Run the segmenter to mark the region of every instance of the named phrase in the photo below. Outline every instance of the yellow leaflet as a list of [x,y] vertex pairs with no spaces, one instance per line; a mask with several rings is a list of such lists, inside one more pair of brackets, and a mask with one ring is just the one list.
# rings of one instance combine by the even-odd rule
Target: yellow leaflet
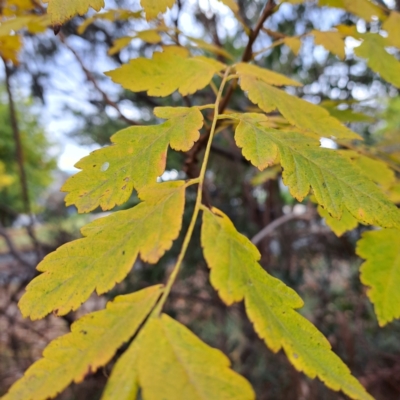
[[15,18],[2,22],[0,25],[0,36],[4,36],[8,35],[13,31],[17,32],[18,31],[22,29],[26,28],[27,24],[34,18],[31,16],[22,16],[20,17]]
[[223,48],[207,42],[201,39],[195,38],[190,36],[186,36],[189,40],[197,45],[197,47],[203,49],[212,53],[224,56],[225,58],[233,60],[234,58],[233,56],[224,49]]
[[53,24],[61,24],[70,19],[74,16],[78,14],[83,15],[88,11],[90,7],[98,11],[105,6],[104,0],[43,0],[44,3],[48,3],[48,7],[47,12],[51,16],[51,20]]
[[343,38],[341,33],[337,31],[323,31],[314,30],[310,33],[314,36],[315,45],[321,45],[327,50],[336,55],[341,59],[345,59],[345,46]]
[[325,222],[338,237],[342,236],[345,232],[350,231],[354,229],[358,226],[358,221],[345,208],[340,219],[333,218],[326,210],[319,205],[317,209],[320,216],[325,219]]
[[65,200],[67,205],[75,204],[79,212],[88,212],[99,206],[104,210],[108,210],[128,200],[134,188],[140,191],[143,187],[156,183],[157,177],[161,175],[165,169],[168,145],[179,151],[188,151],[199,138],[199,131],[203,124],[203,116],[197,108],[171,107],[161,107],[154,110],[155,116],[169,120],[160,125],[148,126],[134,126],[123,130],[112,136],[111,140],[115,145],[95,151],[74,165],[82,171],[68,179],[61,190],[68,192]]
[[353,377],[345,364],[331,350],[331,346],[325,337],[307,320],[294,310],[303,306],[303,302],[299,296],[282,282],[268,274],[258,263],[260,255],[256,247],[244,236],[238,233],[230,220],[220,210],[204,211],[201,238],[205,258],[211,271],[210,281],[213,286],[218,292],[222,300],[228,305],[244,300],[246,311],[257,333],[272,351],[277,352],[283,348],[290,361],[296,368],[312,378],[318,377],[330,388],[334,390],[341,390],[354,399],[372,399],[358,381]]
[[342,8],[368,21],[372,21],[374,16],[382,20],[386,19],[385,13],[382,8],[374,4],[368,0],[319,0],[319,6],[328,6],[333,7]]
[[60,315],[64,315],[77,308],[86,301],[94,290],[99,294],[107,292],[124,279],[134,264],[139,254],[142,260],[153,264],[157,262],[170,247],[180,232],[185,199],[185,185],[182,181],[157,184],[142,191],[141,197],[144,201],[132,209],[116,212],[110,216],[98,219],[83,228],[81,233],[86,237],[66,244],[47,256],[36,268],[43,273],[30,282],[24,295],[18,304],[23,315],[32,319],[38,319],[53,311]]
[[23,16],[11,19],[1,23],[0,26],[0,36],[6,36],[13,32],[17,32],[23,29],[27,29],[31,33],[37,34],[45,31],[48,25],[50,25],[50,19],[48,15],[40,16],[34,16]]
[[112,47],[109,49],[108,54],[113,55],[119,52],[126,47],[131,43],[133,39],[140,39],[146,43],[155,44],[159,43],[162,39],[159,33],[160,29],[148,29],[150,30],[145,30],[137,32],[134,36],[121,37],[115,40]]
[[96,14],[88,18],[79,26],[77,30],[80,35],[84,33],[88,26],[95,22],[96,20],[100,19],[107,20],[111,22],[118,20],[126,20],[132,18],[136,19],[141,18],[143,12],[139,11],[133,12],[133,11],[122,9],[112,9],[105,12]]
[[281,131],[263,126],[259,123],[259,115],[249,114],[243,114],[235,118],[240,118],[240,122],[236,129],[235,138],[237,144],[242,150],[244,156],[261,170],[280,161],[283,169],[282,177],[284,182],[289,188],[291,194],[301,202],[312,189],[318,203],[322,206],[335,218],[340,219],[344,210],[348,210],[356,219],[363,223],[385,227],[400,227],[400,212],[394,204],[389,201],[375,184],[352,165],[350,161],[341,155],[338,151],[319,147],[319,141],[313,139],[296,132]]
[[106,364],[113,356],[120,346],[131,338],[154,306],[162,291],[161,286],[154,286],[132,294],[119,296],[112,302],[107,303],[107,309],[86,315],[71,325],[71,333],[59,338],[50,343],[43,352],[43,358],[32,365],[21,379],[14,384],[2,400],[43,400],[54,397],[68,386],[72,382],[80,383],[88,372],[94,372],[100,367]]
[[289,3],[295,5],[304,3],[310,0],[283,0],[280,2],[284,2]]
[[4,163],[0,161],[0,191],[5,187],[9,186],[10,185],[14,182],[14,177],[11,177],[13,176],[7,174],[6,172]]
[[270,70],[246,63],[237,63],[235,67],[237,74],[241,77],[247,77],[257,78],[268,84],[276,86],[302,86],[302,84],[283,75]]
[[13,36],[0,36],[0,55],[6,60],[10,60],[15,64],[19,64],[18,57],[19,52],[22,48],[22,40],[20,36],[17,35]]
[[362,283],[370,288],[367,293],[371,301],[375,305],[375,310],[380,326],[383,326],[397,318],[400,318],[400,230],[394,229],[384,229],[386,230],[365,232],[362,236],[362,239],[358,241],[356,251],[359,256],[367,260],[361,267],[361,279]]
[[388,40],[377,34],[366,33],[362,35],[363,41],[361,45],[354,49],[355,54],[360,57],[367,59],[368,66],[375,72],[379,73],[382,78],[383,79],[400,89],[400,62],[392,55],[385,50],[385,47],[389,45]]
[[283,39],[284,44],[288,46],[296,56],[299,54],[301,48],[302,42],[298,37],[287,37]]
[[259,106],[264,112],[271,112],[278,109],[283,116],[292,124],[302,129],[313,133],[323,137],[332,137],[344,139],[362,139],[359,135],[351,131],[330,115],[328,111],[321,107],[296,97],[292,96],[287,93],[268,84],[262,80],[250,75],[241,75],[240,85],[243,90],[248,92],[248,96],[251,101]]
[[237,3],[233,0],[219,0],[220,2],[224,4],[231,9],[234,14],[238,13],[239,11],[239,7]]
[[184,326],[163,313],[159,319],[150,319],[137,338],[115,366],[101,400],[131,400],[136,398],[138,387],[142,389],[141,393],[143,400],[207,400],[250,400],[255,399],[255,395],[247,380],[230,369],[230,361],[222,352],[205,344]]
[[159,13],[163,13],[168,9],[166,8],[170,8],[174,5],[175,1],[176,0],[141,0],[141,4],[144,9],[146,13],[146,19],[149,20],[153,19],[157,17]]
[[42,16],[32,17],[30,21],[29,21],[27,25],[27,29],[30,33],[37,34],[42,33],[46,31],[47,27],[51,25],[51,18],[49,15],[46,15]]
[[392,45],[400,49],[400,13],[393,11],[392,11],[389,16],[385,21],[382,26],[382,27],[388,34],[389,35],[387,41]]
[[2,1],[2,6],[1,15],[7,17],[11,16],[12,17],[25,14],[31,12],[34,7],[32,0],[13,0],[11,1]]
[[132,42],[133,38],[134,37],[129,36],[127,37],[122,37],[117,39],[113,42],[113,46],[109,48],[108,53],[110,55],[114,55],[118,53],[124,48],[126,47]]
[[142,40],[147,43],[154,44],[159,43],[162,39],[159,33],[159,29],[148,29],[150,30],[145,30],[137,32],[136,33],[134,37]]
[[358,39],[364,34],[362,34],[357,31],[357,26],[355,25],[350,25],[352,26],[346,25],[337,25],[335,28],[344,36],[351,36]]
[[155,52],[152,59],[140,58],[135,59],[115,70],[106,73],[113,81],[134,92],[147,91],[148,96],[167,96],[178,90],[184,96],[191,94],[203,88],[209,84],[214,74],[224,69],[224,65],[215,60],[200,56],[189,58],[187,51],[183,50],[177,51],[174,46],[165,48],[163,53]]

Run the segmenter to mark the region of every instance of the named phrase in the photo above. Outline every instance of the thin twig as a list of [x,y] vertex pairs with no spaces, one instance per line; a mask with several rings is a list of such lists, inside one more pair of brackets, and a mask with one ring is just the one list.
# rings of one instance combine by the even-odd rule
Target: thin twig
[[110,99],[108,95],[102,90],[97,81],[90,70],[86,68],[86,67],[82,59],[75,49],[69,45],[65,39],[65,37],[60,31],[59,36],[60,40],[70,51],[74,55],[76,59],[86,76],[89,81],[93,84],[96,89],[102,96],[105,103],[114,108],[118,113],[121,118],[126,122],[131,125],[138,125],[138,123],[124,115],[120,109],[117,103]]
[[161,312],[179,272],[191,240],[197,219],[198,216],[202,207],[203,189],[208,162],[211,150],[212,140],[215,133],[218,120],[218,116],[219,102],[221,101],[222,95],[230,70],[229,66],[225,72],[225,74],[220,86],[218,94],[216,99],[215,106],[214,116],[209,138],[205,152],[203,161],[198,181],[198,187],[196,201],[194,209],[190,223],[184,239],[182,247],[176,263],[169,277],[160,300],[157,304],[152,313],[152,316],[158,316]]
[[24,259],[14,245],[14,244],[7,232],[5,228],[1,225],[0,226],[0,234],[4,239],[9,250],[9,252],[20,264],[30,268],[33,268],[34,266]]
[[16,148],[16,158],[19,170],[19,174],[21,191],[24,207],[24,212],[29,216],[29,223],[26,227],[28,234],[32,241],[37,257],[38,263],[42,258],[42,251],[41,246],[35,235],[34,228],[34,219],[31,208],[26,174],[24,162],[24,155],[21,137],[15,105],[11,87],[11,70],[4,58],[2,58],[5,69],[5,80],[8,97],[10,117],[12,131]]
[[[242,62],[249,62],[252,58],[252,51],[253,45],[257,38],[266,20],[274,13],[276,4],[274,0],[268,0],[268,1],[254,29],[250,31],[249,38],[247,45],[242,56]],[[190,174],[192,164],[197,163],[197,156],[208,141],[210,131],[206,132],[187,154],[187,157],[185,161],[185,172]],[[218,111],[221,115],[226,108],[232,96],[237,85],[238,79],[232,79],[226,93],[220,103]]]
[[251,239],[252,243],[256,245],[260,243],[262,240],[270,235],[280,226],[292,220],[309,220],[313,217],[313,213],[307,212],[303,214],[297,214],[293,213],[281,216],[266,226]]

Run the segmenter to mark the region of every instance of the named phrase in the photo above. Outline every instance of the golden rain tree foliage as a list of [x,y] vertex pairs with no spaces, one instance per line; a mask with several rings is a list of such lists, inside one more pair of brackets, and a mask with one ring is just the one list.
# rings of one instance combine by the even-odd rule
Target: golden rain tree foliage
[[[293,366],[311,378],[318,378],[331,390],[342,391],[352,399],[367,400],[372,398],[339,357],[332,351],[330,343],[317,328],[297,311],[304,305],[298,294],[261,267],[259,251],[247,238],[239,233],[226,215],[216,209],[202,204],[203,190],[212,141],[223,123],[234,125],[236,143],[246,159],[262,171],[271,165],[282,169],[282,179],[293,197],[300,201],[310,195],[329,226],[338,236],[362,223],[380,228],[364,234],[357,247],[358,254],[366,260],[361,269],[361,280],[367,287],[381,326],[400,316],[400,210],[384,194],[397,183],[391,167],[364,148],[363,153],[352,150],[361,137],[344,125],[326,109],[289,93],[284,86],[299,87],[300,83],[277,72],[258,67],[252,60],[252,46],[265,20],[280,6],[268,0],[256,29],[244,29],[249,36],[249,44],[240,62],[236,62],[224,51],[193,37],[192,43],[217,57],[193,56],[189,47],[163,46],[149,58],[137,58],[105,75],[127,90],[165,97],[177,91],[184,97],[211,85],[215,94],[215,103],[185,107],[162,107],[154,109],[154,116],[166,121],[156,125],[132,126],[114,134],[111,145],[94,152],[77,163],[78,173],[65,183],[66,203],[77,207],[80,212],[88,212],[98,207],[109,210],[126,202],[136,189],[141,203],[130,209],[115,212],[82,228],[82,238],[64,245],[46,257],[38,266],[39,275],[30,283],[19,304],[22,314],[35,320],[52,313],[63,315],[78,308],[93,292],[106,293],[125,278],[138,258],[156,264],[180,234],[185,206],[185,191],[190,186],[197,185],[195,207],[176,263],[166,284],[117,297],[103,310],[88,314],[73,324],[70,333],[51,342],[42,355],[10,389],[2,400],[44,400],[55,396],[73,382],[81,382],[87,373],[104,366],[124,343],[131,342],[114,367],[101,399],[135,400],[140,389],[143,400],[173,400],[252,400],[255,394],[249,382],[230,368],[230,361],[224,354],[204,343],[184,326],[161,311],[182,266],[198,217],[202,213],[201,244],[210,272],[210,282],[226,305],[242,301],[257,334],[274,353],[283,349]],[[386,48],[399,45],[400,14],[387,10],[368,0],[320,0],[318,5],[341,8],[368,21],[380,20],[387,34],[383,37],[378,33],[358,34],[354,27],[348,26],[325,32],[313,31],[305,33],[336,56],[345,58],[345,37],[354,36],[361,42],[354,53],[366,61],[370,68],[396,87],[400,87],[400,63]],[[9,0],[4,7],[5,18],[0,27],[1,56],[7,61],[16,63],[22,40],[19,34],[21,28],[39,34],[49,25],[60,25],[76,15],[83,15],[90,9],[98,11],[107,5],[103,0],[46,0],[42,15],[31,13],[31,1]],[[162,13],[174,6],[174,0],[140,0],[144,11],[115,10],[93,15],[80,26],[81,33],[96,18],[114,19],[130,17],[157,21],[151,35],[136,33],[123,41],[123,47],[135,36],[151,42],[160,38],[157,32],[179,31],[164,24]],[[199,177],[158,184],[157,178],[165,172],[168,148],[187,153],[200,141],[206,144]],[[252,113],[228,109],[230,96],[237,85],[254,105]],[[276,44],[286,44],[297,54],[301,45],[302,36],[282,37]],[[320,137],[329,137],[341,145],[341,150],[320,148]],[[234,0],[221,0],[243,24]],[[282,118],[278,125],[273,115],[278,111]],[[294,5],[303,0],[287,0]],[[8,183],[2,174],[0,184]],[[370,171],[378,171],[372,180]]]

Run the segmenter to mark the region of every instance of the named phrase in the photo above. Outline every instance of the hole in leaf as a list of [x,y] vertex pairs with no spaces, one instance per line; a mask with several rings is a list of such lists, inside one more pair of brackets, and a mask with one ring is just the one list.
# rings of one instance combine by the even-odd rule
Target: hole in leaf
[[110,164],[109,162],[105,162],[101,167],[101,171],[103,172],[107,171],[110,165]]

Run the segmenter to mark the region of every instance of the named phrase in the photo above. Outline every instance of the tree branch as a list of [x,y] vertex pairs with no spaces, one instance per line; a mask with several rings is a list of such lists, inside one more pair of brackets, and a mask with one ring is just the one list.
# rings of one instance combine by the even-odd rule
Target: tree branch
[[9,250],[9,253],[22,265],[29,268],[33,268],[34,266],[24,259],[14,245],[5,228],[0,224],[0,234],[4,239]]
[[83,61],[80,56],[75,49],[70,46],[65,39],[65,37],[60,31],[59,36],[60,40],[71,52],[75,57],[77,61],[81,67],[87,78],[93,84],[96,89],[101,95],[105,103],[114,108],[118,113],[121,118],[126,122],[131,125],[138,125],[137,122],[125,116],[120,109],[117,103],[110,99],[108,95],[102,90],[95,78],[89,69],[87,69]]
[[262,241],[265,238],[272,234],[275,229],[288,222],[295,219],[302,220],[310,220],[313,216],[312,212],[309,211],[303,214],[297,214],[293,213],[281,216],[266,226],[251,239],[252,243],[256,245]]
[[11,78],[12,72],[5,59],[2,57],[5,69],[5,80],[8,97],[10,117],[12,131],[16,148],[16,158],[19,170],[19,174],[21,191],[24,207],[24,211],[28,216],[30,221],[26,228],[34,246],[38,263],[42,258],[42,251],[41,246],[35,235],[34,228],[34,220],[31,208],[26,173],[24,163],[24,156],[23,149],[15,105],[11,87]]
[[[253,45],[257,38],[265,22],[273,13],[276,5],[274,0],[268,0],[268,1],[254,29],[250,31],[249,38],[247,45],[242,56],[242,62],[247,62],[251,60],[252,56],[252,51]],[[192,164],[196,163],[198,154],[208,141],[210,131],[209,131],[201,137],[199,141],[195,143],[194,147],[187,153],[187,157],[185,161],[185,165],[184,169],[190,178],[191,176]],[[233,79],[228,87],[226,93],[219,106],[219,114],[222,114],[226,108],[232,96],[237,85],[237,79]]]

